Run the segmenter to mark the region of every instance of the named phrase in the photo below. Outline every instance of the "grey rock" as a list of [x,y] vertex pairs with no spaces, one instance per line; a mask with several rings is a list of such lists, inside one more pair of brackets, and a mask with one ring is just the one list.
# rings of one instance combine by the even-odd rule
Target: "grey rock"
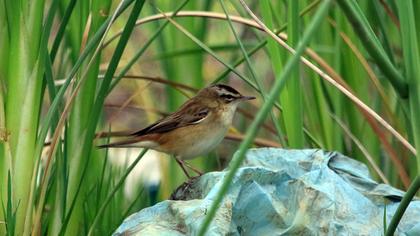
[[[288,150],[271,148],[249,149],[246,159],[237,173],[230,188],[208,230],[207,235],[383,235],[383,223],[386,206],[386,222],[390,221],[404,192],[385,184],[379,184],[372,179],[366,166],[361,163],[336,152],[327,152],[320,150]],[[224,176],[227,172],[211,172],[183,184],[172,195],[173,200],[164,201],[145,209],[128,217],[113,235],[196,235],[220,187]],[[397,230],[397,235],[420,235],[420,201],[416,199],[411,202]]]

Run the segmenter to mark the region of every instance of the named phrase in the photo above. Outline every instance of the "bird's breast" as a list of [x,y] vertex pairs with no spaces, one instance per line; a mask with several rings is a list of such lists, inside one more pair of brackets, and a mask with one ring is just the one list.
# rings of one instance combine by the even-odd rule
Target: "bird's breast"
[[176,132],[167,134],[165,140],[157,149],[157,150],[161,151],[175,155],[184,160],[189,159],[195,158],[199,156],[204,155],[208,153],[214,149],[223,139],[227,131],[229,126],[225,126],[223,123],[217,122],[212,123],[214,124],[201,125],[197,125],[180,128]]
[[219,125],[210,128],[206,131],[196,131],[197,133],[192,135],[197,137],[191,140],[191,146],[187,149],[186,149],[184,154],[182,158],[185,159],[191,159],[208,153],[217,147],[221,142],[224,138],[228,129],[225,125]]

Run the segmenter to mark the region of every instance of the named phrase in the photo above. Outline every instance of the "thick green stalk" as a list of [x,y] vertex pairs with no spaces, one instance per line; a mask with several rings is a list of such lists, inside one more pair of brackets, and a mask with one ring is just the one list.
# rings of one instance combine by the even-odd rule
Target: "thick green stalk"
[[252,123],[247,132],[244,140],[242,141],[238,151],[234,157],[230,164],[230,170],[224,178],[220,189],[209,210],[199,231],[198,235],[204,235],[214,216],[236,173],[245,156],[248,149],[256,135],[260,125],[262,124],[273,105],[293,69],[300,61],[300,57],[303,53],[307,45],[326,14],[332,1],[326,0],[321,5],[315,15],[313,20],[304,34],[296,49],[295,55],[292,56],[287,62],[282,73],[282,75],[275,83],[270,91],[268,98],[257,114],[255,119]]
[[[0,58],[7,58],[8,54],[9,46],[10,42],[9,41],[9,36],[10,38],[8,27],[8,21],[5,7],[0,7],[0,35],[2,35],[2,39],[0,41]],[[6,60],[0,60],[0,89],[4,90],[7,72],[8,70],[8,61]],[[2,120],[3,122],[6,120]]]
[[[284,63],[281,56],[281,51],[274,39],[268,38],[259,44],[263,46],[266,45],[267,49],[268,56],[270,57],[271,64],[275,79],[277,80],[281,74],[282,68],[283,70]],[[273,16],[271,11],[270,2],[267,0],[260,1],[261,14],[266,23],[268,28],[274,28]],[[282,118],[277,118],[277,121],[274,122],[280,125],[280,124],[284,124]],[[281,141],[282,146],[287,146],[286,141],[283,137]],[[283,130],[287,131],[283,126]],[[281,33],[281,30],[277,31]],[[284,29],[286,27],[281,27]]]
[[[333,37],[334,45],[334,53],[332,57],[333,63],[333,67],[337,71],[341,71],[342,67],[342,56],[340,52],[340,49],[343,43],[340,37],[341,28],[342,24],[340,19],[344,17],[339,13],[341,13],[339,8],[335,8],[333,11],[333,14],[337,23],[336,28],[337,30],[334,31],[334,39]],[[331,132],[326,132],[330,141],[327,146],[330,151],[334,149],[339,151],[343,151],[343,136],[340,127],[330,120],[330,116],[328,116],[328,121],[323,126],[329,127]],[[329,110],[331,111],[333,110],[335,114],[341,117],[343,113],[343,98],[340,94],[340,92],[332,88],[328,88],[332,98],[331,101],[331,106]],[[328,100],[325,97],[324,100]],[[324,112],[323,115],[327,115]]]
[[[0,60],[0,186],[7,186],[7,170],[11,169],[11,159],[10,155],[7,150],[10,150],[6,126],[5,105],[5,91],[6,82],[8,71],[8,64],[7,60]],[[0,58],[8,58],[9,41],[8,24],[6,12],[4,7],[0,7],[0,34],[4,38],[0,42]],[[0,204],[5,202],[7,198],[7,191],[0,191],[0,200],[1,198]],[[4,235],[6,230],[4,224],[0,224],[0,235]],[[0,214],[0,221],[5,222],[5,218],[3,214]]]
[[[286,85],[286,88],[280,96],[280,102],[283,108],[283,116],[289,147],[294,148],[300,148],[304,147],[303,122],[302,95],[301,91],[302,89],[299,74],[299,66],[297,66],[292,73],[290,78]],[[288,42],[290,46],[295,47],[299,40],[299,26],[300,22],[299,17],[299,1],[292,0],[288,0],[288,29],[287,27],[288,35]]]
[[[4,90],[0,89],[0,136],[1,134],[0,141],[0,182],[1,186],[7,186],[8,178],[7,174],[11,167],[11,162],[12,158],[11,158],[9,142],[8,143],[5,122],[4,104],[3,95],[3,91]],[[6,205],[7,200],[13,200],[8,197],[7,191],[0,191],[0,204]],[[6,224],[0,224],[0,235],[6,234]],[[6,222],[7,218],[4,214],[0,214],[0,222]]]
[[12,160],[12,176],[14,204],[20,204],[17,210],[16,223],[16,234],[23,234],[28,198],[31,188],[32,175],[34,168],[35,145],[38,125],[43,69],[43,62],[40,58],[39,48],[39,43],[41,39],[40,27],[42,24],[44,1],[33,1],[29,3],[18,1],[5,1],[4,4],[8,13],[8,31],[10,34],[9,55],[8,56],[7,93],[5,97],[6,103],[6,123],[7,133],[10,134],[10,148]]

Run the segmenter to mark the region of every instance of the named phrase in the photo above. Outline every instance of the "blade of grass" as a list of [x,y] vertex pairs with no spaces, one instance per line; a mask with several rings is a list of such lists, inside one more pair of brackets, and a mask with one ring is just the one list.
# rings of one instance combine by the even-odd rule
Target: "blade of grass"
[[61,20],[60,25],[53,43],[53,45],[50,51],[50,57],[52,62],[54,62],[55,58],[59,48],[61,42],[65,32],[66,27],[68,24],[70,17],[72,14],[75,6],[77,2],[77,0],[70,0],[70,1],[63,16]]
[[406,82],[404,78],[397,68],[393,65],[383,49],[380,44],[379,41],[371,28],[356,1],[352,0],[337,0],[338,5],[342,8],[343,12],[346,16],[356,32],[363,44],[362,44],[374,59],[378,66],[385,75],[387,75],[386,77],[401,97],[402,98],[408,98],[408,87]]
[[[284,113],[283,112],[284,125],[288,139],[288,143],[291,148],[300,148],[304,147],[303,125],[303,116],[301,84],[300,79],[299,66],[297,66],[290,76],[293,77],[286,83],[286,88],[280,96],[280,101],[284,110],[289,111]],[[299,17],[299,1],[292,0],[288,0],[288,13],[287,11],[288,25],[287,31],[288,39],[289,46],[296,46],[299,40],[299,26],[300,22]]]
[[[105,174],[106,168],[108,164],[109,156],[109,151],[107,150],[105,154],[101,172],[100,171],[100,175],[99,182],[97,188],[97,193],[96,200],[97,198],[95,211],[96,215],[99,209],[99,206],[102,194],[102,189],[104,184],[105,178]],[[110,139],[110,137],[107,137],[107,143],[109,143]],[[109,126],[109,133],[111,130],[111,126]]]
[[[137,201],[139,201],[143,195],[144,191],[144,187],[142,187],[139,192],[135,199],[132,202],[127,208],[125,212],[122,215],[121,220],[120,218],[119,222],[123,222],[126,217],[128,217],[131,212],[133,212],[133,210],[136,205]],[[138,212],[138,209],[137,210]]]
[[[246,152],[257,132],[258,128],[263,122],[273,105],[283,87],[284,87],[285,83],[293,69],[300,61],[300,57],[306,49],[306,46],[324,17],[327,13],[332,1],[326,0],[321,5],[315,14],[313,20],[310,25],[309,25],[297,47],[295,54],[287,61],[282,74],[281,79],[275,81],[272,89],[271,89],[267,100],[259,111],[255,120],[253,121],[246,134],[246,138],[241,144],[238,150],[230,164],[230,170],[224,178],[219,191],[210,208],[198,233],[201,236],[205,234],[221,202],[231,183],[236,172],[243,160]],[[277,36],[272,33],[251,11],[242,0],[240,0],[242,4],[247,11],[269,35],[277,40]]]
[[12,180],[10,171],[8,171],[7,182],[7,198],[6,209],[4,205],[3,199],[2,198],[2,203],[3,213],[5,221],[6,235],[14,236],[15,235],[16,225],[16,212],[19,206],[19,202],[14,211],[13,209],[13,200],[12,196],[13,192],[12,184]]
[[93,235],[96,226],[106,208],[111,201],[115,194],[122,186],[128,176],[142,158],[148,150],[149,149],[145,149],[141,151],[141,152],[132,164],[127,168],[122,176],[110,193],[107,196],[105,200],[101,206],[94,219],[92,224],[89,229],[88,234],[89,235]]

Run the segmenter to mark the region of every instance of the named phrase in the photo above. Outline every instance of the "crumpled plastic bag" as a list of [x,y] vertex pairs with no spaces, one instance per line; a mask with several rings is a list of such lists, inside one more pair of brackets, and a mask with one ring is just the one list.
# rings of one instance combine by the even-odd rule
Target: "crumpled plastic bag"
[[[328,152],[320,150],[289,150],[270,148],[250,149],[246,157],[208,230],[206,235],[384,235],[384,213],[388,225],[404,193],[388,185],[376,183],[371,177],[365,165],[336,152]],[[145,209],[128,217],[113,235],[196,235],[212,202],[219,190],[224,176],[227,172],[211,172],[185,183],[174,192],[172,197],[179,200],[167,200]],[[397,229],[397,235],[420,235],[420,201],[416,199],[411,202]]]

